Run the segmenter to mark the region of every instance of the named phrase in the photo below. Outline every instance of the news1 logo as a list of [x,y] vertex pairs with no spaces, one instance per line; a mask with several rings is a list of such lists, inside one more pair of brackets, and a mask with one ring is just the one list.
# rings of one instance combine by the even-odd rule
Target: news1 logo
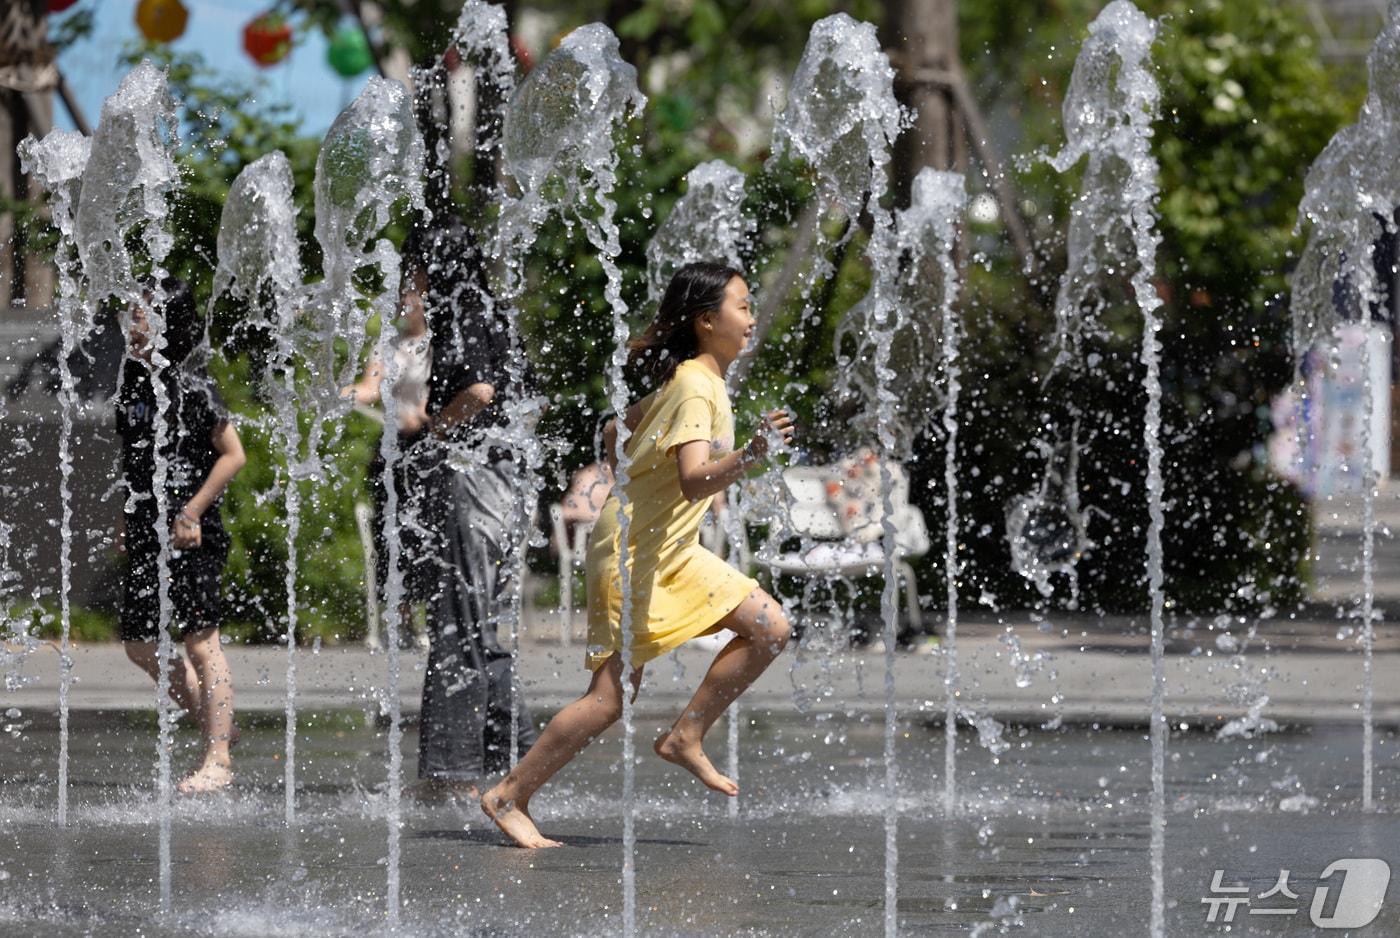
[[[1358,929],[1371,924],[1378,915],[1385,899],[1391,873],[1388,862],[1375,858],[1344,858],[1329,864],[1322,872],[1307,909],[1312,924],[1321,929]],[[1289,885],[1291,870],[1281,869],[1273,886],[1251,897],[1248,886],[1223,884],[1224,870],[1216,869],[1213,874],[1209,895],[1199,901],[1207,906],[1206,923],[1231,924],[1242,907],[1252,916],[1293,916],[1303,910],[1288,901],[1303,898]]]

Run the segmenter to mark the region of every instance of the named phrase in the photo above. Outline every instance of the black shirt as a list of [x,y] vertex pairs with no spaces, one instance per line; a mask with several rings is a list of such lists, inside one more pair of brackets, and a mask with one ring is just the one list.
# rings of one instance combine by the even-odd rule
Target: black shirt
[[533,387],[533,372],[523,355],[518,368],[518,381],[512,380],[510,364],[511,353],[507,321],[499,310],[494,315],[482,309],[479,299],[474,297],[462,303],[454,313],[446,323],[435,322],[433,326],[432,365],[427,409],[434,417],[471,385],[482,383],[491,385],[494,391],[491,403],[457,432],[458,439],[500,445],[499,429],[507,425],[511,406],[522,397],[522,390]]
[[[204,373],[174,369],[162,377],[169,396],[164,453],[167,461],[167,522],[171,521],[202,486],[218,457],[212,437],[228,423],[228,414],[212,380]],[[117,428],[121,442],[123,477],[132,500],[128,501],[128,536],[138,535],[139,530],[153,530],[156,505],[151,493],[156,463],[154,458],[156,397],[146,364],[128,360],[116,404]],[[200,520],[205,536],[223,532],[217,497]]]

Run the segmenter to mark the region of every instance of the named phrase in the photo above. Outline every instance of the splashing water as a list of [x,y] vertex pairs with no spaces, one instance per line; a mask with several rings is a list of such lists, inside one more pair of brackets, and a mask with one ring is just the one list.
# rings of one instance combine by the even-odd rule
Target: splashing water
[[[299,477],[303,477],[292,340],[295,303],[303,285],[299,261],[291,168],[284,154],[276,150],[245,166],[231,186],[222,211],[217,241],[218,258],[210,304],[227,292],[245,303],[250,311],[247,322],[270,335],[276,343],[267,383],[273,402],[280,436],[284,443],[287,474],[284,484],[287,562],[284,576],[287,620],[285,638],[287,648],[284,769],[284,816],[289,829],[296,819],[296,713],[297,539],[300,527]],[[269,376],[279,370],[284,379],[280,386]]]
[[[944,485],[948,511],[945,532],[946,619],[942,645],[945,667],[945,810],[950,816],[956,805],[957,662],[956,651],[958,608],[957,581],[957,448],[959,381],[958,349],[960,325],[955,307],[959,288],[956,258],[957,227],[966,206],[965,178],[960,174],[923,168],[911,187],[911,205],[897,213],[889,232],[888,265],[874,272],[895,305],[898,317],[891,341],[891,369],[905,376],[891,420],[900,427],[899,439],[906,441],[896,453],[900,459],[910,459],[912,438],[927,429],[932,414],[940,412],[945,441]],[[858,349],[857,359],[841,371],[848,383],[836,392],[856,401],[876,398],[878,386],[869,355]],[[871,320],[873,289],[840,324],[835,341],[839,358],[845,340],[875,332],[879,325]],[[869,422],[859,411],[849,422],[861,432]],[[932,377],[940,372],[944,375],[941,387]]]
[[[375,76],[333,123],[325,136],[317,159],[314,189],[316,237],[324,253],[325,278],[318,301],[331,316],[327,327],[312,334],[320,343],[320,394],[334,403],[321,405],[323,413],[341,412],[337,390],[352,379],[363,353],[369,319],[376,314],[386,324],[393,318],[396,303],[392,288],[362,302],[353,278],[358,269],[376,266],[390,284],[397,283],[398,259],[391,241],[374,237],[389,223],[391,207],[403,197],[421,209],[424,156],[408,95],[402,85]],[[335,339],[350,343],[350,354],[339,372],[335,367]]]
[[[945,727],[944,814],[951,817],[956,805],[956,730],[958,589],[959,560],[957,555],[959,523],[957,480],[958,409],[960,385],[959,349],[960,323],[955,307],[959,284],[954,254],[958,223],[967,202],[963,175],[924,169],[914,179],[910,207],[898,215],[899,248],[910,258],[898,296],[901,307],[913,311],[938,309],[941,322],[940,356],[944,375],[944,404],[941,417],[945,438],[944,478],[946,506],[944,570],[947,599],[943,651],[945,666]],[[911,371],[902,367],[904,373],[923,374],[917,357]]]
[[885,934],[897,934],[897,779],[894,662],[896,643],[896,539],[890,463],[897,449],[893,423],[899,400],[890,387],[895,375],[891,365],[893,335],[899,327],[901,310],[883,281],[895,261],[890,248],[893,220],[882,204],[894,140],[904,125],[905,115],[893,92],[894,72],[879,43],[874,26],[841,13],[821,19],[813,27],[791,82],[787,106],[774,127],[774,154],[784,153],[805,160],[817,173],[819,199],[840,204],[852,219],[867,209],[875,223],[866,253],[874,272],[866,317],[873,333],[877,413],[876,434],[883,457],[880,464],[884,564],[881,603],[885,649]]
[[[618,157],[613,137],[615,127],[646,104],[637,84],[635,68],[621,59],[617,37],[605,26],[596,22],[574,30],[519,86],[505,116],[502,150],[505,166],[521,188],[521,196],[503,207],[499,232],[500,245],[515,259],[514,276],[518,278],[520,258],[538,227],[552,211],[574,211],[590,243],[597,249],[606,277],[605,298],[613,317],[614,348],[609,366],[609,397],[618,419],[616,480],[613,490],[619,501],[619,568],[621,600],[620,628],[624,646],[624,674],[632,670],[632,598],[629,562],[630,519],[627,492],[629,462],[623,450],[631,434],[622,419],[629,403],[624,373],[629,332],[618,259],[622,248],[612,192],[615,187]],[[623,693],[623,935],[636,934],[635,805],[635,731],[631,695]],[[548,197],[544,183],[552,177],[563,183],[563,194],[556,203]],[[516,283],[508,280],[507,290],[515,291]],[[597,217],[585,209],[597,205]]]
[[[523,278],[522,271],[527,238],[506,239],[498,226],[496,243],[490,247],[496,257],[504,259],[505,288],[499,305],[483,278],[468,277],[488,318],[499,326],[503,319],[508,341],[507,376],[513,391],[504,403],[505,427],[495,432],[497,445],[515,455],[517,481],[509,528],[515,549],[510,552],[510,568],[504,575],[510,594],[507,623],[510,658],[510,728],[509,757],[511,768],[518,762],[521,697],[519,682],[519,638],[524,606],[524,561],[534,533],[530,522],[543,485],[541,473],[547,451],[534,430],[547,402],[528,386],[529,363],[513,309]],[[464,6],[454,32],[454,44],[477,69],[478,88],[489,92],[477,101],[477,174],[485,174],[485,166],[493,163],[502,145],[504,115],[500,108],[488,109],[488,101],[509,102],[516,88],[505,8],[473,1]],[[485,202],[509,203],[499,184],[479,184]],[[433,173],[446,182],[449,177],[447,154],[439,151],[431,162]],[[459,465],[474,455],[460,450],[451,457]],[[447,134],[441,134],[439,150],[444,149]]]
[[1167,728],[1163,711],[1164,671],[1162,531],[1164,527],[1158,330],[1161,301],[1152,284],[1160,235],[1154,230],[1158,165],[1151,151],[1152,124],[1157,115],[1160,95],[1150,57],[1158,26],[1128,0],[1113,0],[1096,19],[1076,61],[1063,109],[1067,146],[1050,161],[1062,173],[1087,156],[1082,187],[1071,214],[1068,263],[1056,308],[1057,368],[1077,364],[1084,336],[1101,328],[1094,318],[1108,303],[1099,274],[1130,267],[1133,296],[1144,318],[1141,354],[1147,400],[1144,424],[1149,518],[1146,557],[1150,610],[1153,681],[1151,726],[1152,772],[1150,852],[1152,880],[1151,934],[1160,937],[1165,932],[1164,861],[1164,766]]
[[803,160],[817,170],[819,195],[825,202],[839,204],[852,214],[864,207],[873,180],[883,172],[889,161],[889,147],[904,125],[905,115],[893,92],[894,73],[883,53],[872,24],[860,22],[841,12],[815,23],[790,83],[786,107],[775,124],[773,134],[774,155],[785,154]]
[[[861,23],[844,14],[836,14],[815,23],[789,85],[786,105],[774,123],[769,166],[784,157],[802,160],[817,169],[817,197],[812,212],[813,231],[834,205],[841,208],[849,221],[858,217],[871,181],[871,154],[887,150],[904,125],[905,115],[893,93],[893,73],[886,60],[882,69],[873,64],[881,49],[868,24]],[[837,274],[831,258],[823,251],[814,258],[803,285],[804,306],[797,321],[806,329],[816,313],[815,288]],[[859,226],[850,223],[836,246],[838,257]],[[886,152],[881,166],[890,162]]]
[[[149,267],[154,296],[148,308],[151,378],[155,401],[153,428],[154,469],[151,481],[157,542],[158,656],[156,707],[158,716],[157,767],[160,909],[167,913],[171,905],[171,743],[174,718],[169,697],[169,668],[165,665],[177,655],[168,631],[173,611],[169,591],[171,547],[166,489],[169,393],[162,376],[171,364],[162,353],[166,344],[161,283],[165,272],[161,266],[174,241],[168,229],[169,199],[180,176],[173,155],[176,132],[175,105],[167,91],[165,74],[144,60],[124,78],[117,90],[104,103],[84,171],[74,223],[76,248],[86,282],[88,302],[94,305],[110,297],[130,304],[144,301],[138,272],[143,264]],[[146,257],[134,257],[128,247],[128,236],[139,235]],[[134,367],[128,359],[122,367]]]
[[[368,251],[362,246],[388,224],[392,207],[402,200],[421,212],[425,210],[423,187],[425,157],[408,92],[400,84],[372,76],[358,97],[333,121],[318,156],[315,181],[316,236],[324,251],[325,280],[321,305],[330,312],[329,328],[321,332],[322,395],[338,403],[338,388],[349,382],[362,357],[369,317],[377,313],[381,324],[378,349],[384,371],[381,392],[386,430],[380,438],[386,501],[384,510],[387,571],[385,588],[387,680],[384,693],[388,714],[388,847],[386,905],[389,924],[397,924],[399,916],[402,771],[399,636],[399,610],[403,595],[397,492],[393,475],[399,461],[395,389],[399,368],[392,346],[400,257],[387,239],[377,238]],[[377,268],[385,288],[362,303],[351,276],[366,265]],[[341,374],[334,369],[335,338],[343,339],[352,351]]]
[[1078,478],[1079,448],[1079,422],[1076,418],[1064,440],[1053,443],[1038,440],[1037,449],[1046,463],[1045,473],[1037,490],[1013,499],[1007,508],[1006,528],[1013,570],[1033,583],[1042,597],[1049,598],[1055,594],[1051,575],[1060,574],[1068,578],[1070,585],[1069,607],[1074,609],[1078,603],[1077,563],[1092,547],[1087,531],[1089,513],[1080,504]]
[[723,262],[737,269],[741,267],[741,252],[756,230],[756,222],[742,211],[746,180],[743,173],[721,160],[712,160],[694,167],[685,177],[686,190],[649,241],[646,252],[648,293],[651,302],[658,302],[675,272],[686,264],[699,261]]
[[[1298,210],[1298,229],[1310,226],[1309,237],[1290,282],[1294,359],[1301,378],[1302,361],[1314,344],[1335,342],[1335,332],[1348,317],[1369,321],[1371,309],[1383,301],[1384,287],[1377,281],[1373,260],[1374,246],[1384,233],[1396,231],[1395,215],[1400,206],[1400,166],[1393,157],[1400,145],[1400,0],[1391,0],[1386,23],[1368,55],[1369,92],[1357,122],[1337,132],[1306,174],[1305,193]],[[1363,368],[1363,418],[1360,422],[1363,516],[1361,605],[1363,665],[1362,712],[1363,733],[1362,810],[1372,810],[1374,775],[1373,662],[1374,626],[1380,617],[1375,608],[1375,500],[1377,484],[1371,427],[1375,393],[1370,366]],[[1345,284],[1347,300],[1338,299],[1337,284]]]
[[462,52],[465,58],[486,71],[486,80],[498,90],[508,92],[514,89],[514,71],[509,43],[507,15],[504,7],[479,0],[466,0],[453,30],[451,44]]
[[61,336],[59,359],[61,420],[59,441],[60,497],[60,650],[58,796],[57,816],[60,827],[66,826],[68,813],[69,698],[72,681],[71,632],[72,529],[71,446],[73,415],[76,405],[74,383],[70,360],[78,341],[91,330],[92,312],[81,296],[81,270],[76,264],[75,211],[92,142],[80,133],[55,130],[40,140],[26,139],[18,149],[23,171],[37,179],[48,192],[52,222],[59,235],[55,256],[58,284],[57,311]]
[[[27,656],[42,646],[42,642],[31,632],[29,619],[17,601],[21,590],[21,574],[10,565],[13,525],[0,520],[0,668],[4,675],[3,688],[12,694],[34,679],[22,677],[21,670]],[[5,399],[0,396],[0,418],[5,415]],[[19,646],[13,652],[10,646]]]
[[[1144,108],[1155,114],[1157,90],[1144,65],[1130,67],[1128,61],[1145,63],[1152,36],[1144,34],[1145,19],[1137,8],[1116,2],[1103,8],[1078,56],[1063,107],[1066,147],[1048,161],[1062,174],[1088,156],[1081,191],[1071,210],[1067,236],[1067,264],[1055,301],[1054,363],[1042,382],[1048,389],[1055,380],[1070,381],[1087,367],[1085,341],[1107,339],[1109,332],[1099,317],[1120,299],[1115,289],[1121,270],[1137,268],[1140,259],[1139,222],[1134,213],[1141,179],[1155,177],[1155,163],[1149,171],[1139,161],[1153,159],[1146,146],[1133,151],[1131,143]],[[1077,601],[1077,563],[1092,546],[1086,532],[1087,514],[1079,505],[1078,479],[1079,423],[1077,416],[1061,439],[1036,442],[1047,467],[1039,487],[1008,505],[1007,534],[1014,570],[1034,583],[1044,598],[1053,594],[1050,576],[1061,573],[1070,579],[1073,606]]]

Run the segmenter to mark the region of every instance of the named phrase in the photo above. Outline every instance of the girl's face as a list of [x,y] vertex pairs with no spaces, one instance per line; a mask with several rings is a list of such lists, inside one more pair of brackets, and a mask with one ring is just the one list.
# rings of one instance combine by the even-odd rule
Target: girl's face
[[733,276],[725,287],[724,297],[718,309],[701,315],[697,321],[697,328],[700,350],[710,352],[722,360],[732,361],[746,348],[752,336],[755,322],[751,307],[752,299],[746,282],[742,277]]

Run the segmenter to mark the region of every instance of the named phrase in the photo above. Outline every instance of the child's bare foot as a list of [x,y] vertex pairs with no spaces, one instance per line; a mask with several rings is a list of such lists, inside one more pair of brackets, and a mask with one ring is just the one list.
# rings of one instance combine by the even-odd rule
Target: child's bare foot
[[527,812],[528,805],[514,804],[507,801],[498,794],[498,788],[494,788],[482,796],[480,803],[483,812],[518,846],[531,849],[564,846],[561,842],[550,839],[543,836]]
[[678,740],[674,732],[669,732],[656,740],[653,749],[660,758],[684,768],[692,773],[709,788],[732,797],[737,796],[739,789],[736,783],[717,771],[704,752],[699,742],[688,744]]
[[177,786],[179,793],[186,795],[198,795],[214,793],[227,787],[232,783],[233,776],[230,765],[217,762],[209,762],[204,765],[181,781]]

